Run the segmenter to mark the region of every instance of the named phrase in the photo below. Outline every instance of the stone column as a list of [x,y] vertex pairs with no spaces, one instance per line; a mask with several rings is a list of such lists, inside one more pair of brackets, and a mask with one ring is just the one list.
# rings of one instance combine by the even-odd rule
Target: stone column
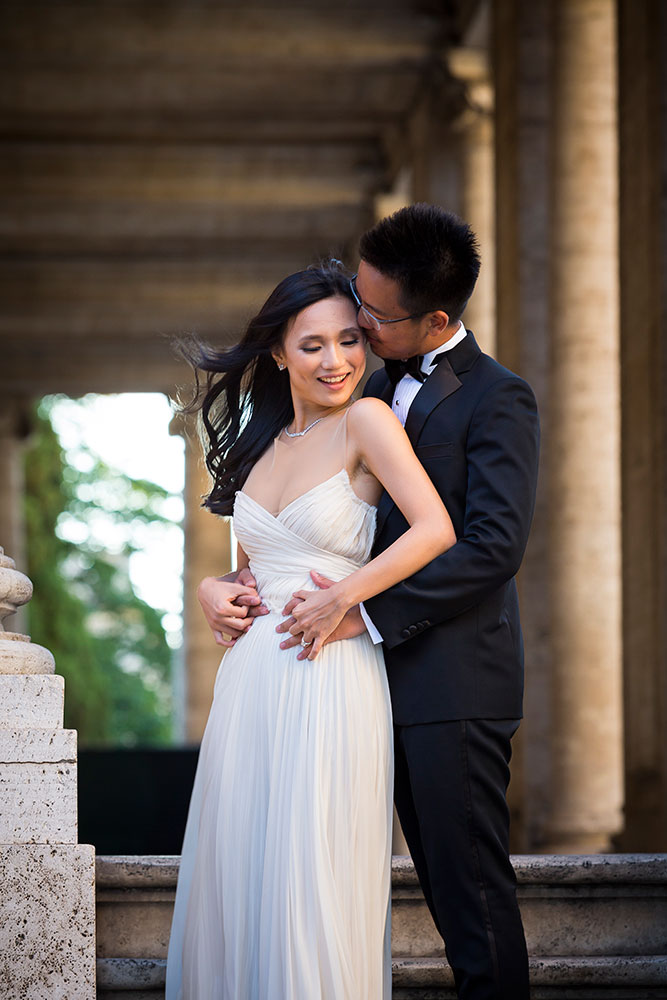
[[550,307],[552,324],[549,479],[553,674],[552,807],[545,850],[580,853],[607,849],[620,826],[623,795],[621,677],[621,568],[620,553],[618,267],[617,234],[616,35],[614,0],[561,0],[553,5],[554,51],[551,262],[552,280]]
[[[22,445],[26,430],[23,409],[17,400],[5,399],[0,404],[0,460],[2,464],[2,475],[0,475],[0,543],[9,551],[13,552],[19,565],[25,564],[25,546],[23,516],[23,488]],[[19,611],[21,626],[25,628],[22,612]]]
[[448,60],[450,73],[463,84],[465,108],[451,127],[454,142],[458,141],[460,198],[458,212],[471,225],[479,240],[482,264],[476,288],[465,313],[464,321],[473,331],[483,351],[494,355],[496,350],[495,235],[494,144],[493,109],[494,99],[486,50],[479,48],[459,48],[451,51]]
[[524,718],[515,740],[510,791],[513,849],[519,853],[540,850],[544,825],[550,810],[551,768],[551,711],[550,582],[547,570],[549,525],[548,453],[551,437],[549,429],[549,251],[550,54],[551,44],[549,25],[550,0],[494,0],[492,46],[495,100],[496,253],[497,325],[496,356],[500,362],[526,379],[534,389],[538,402],[542,432],[541,461],[535,514],[529,542],[518,580],[526,662]]
[[214,682],[223,649],[216,645],[198,601],[196,593],[199,582],[206,576],[219,576],[228,573],[232,566],[232,543],[230,519],[217,517],[201,507],[202,499],[210,490],[210,478],[205,466],[193,419],[185,421],[178,418],[172,424],[172,432],[184,434],[186,444],[185,457],[184,589],[184,644],[186,700],[186,737],[189,742],[199,742],[203,734],[212,700]]
[[48,650],[30,643],[29,637],[4,631],[3,620],[32,597],[32,585],[0,548],[0,885],[0,993],[5,1000],[46,997],[56,1000],[93,1000],[95,993],[95,854],[93,846],[77,844],[76,731],[63,729],[64,678],[54,674],[55,664]]
[[667,355],[667,101],[667,10],[659,0],[619,0],[619,104],[621,345],[623,540],[623,626],[626,790],[625,827],[619,843],[623,851],[661,851],[667,841],[667,532],[667,397],[665,392]]

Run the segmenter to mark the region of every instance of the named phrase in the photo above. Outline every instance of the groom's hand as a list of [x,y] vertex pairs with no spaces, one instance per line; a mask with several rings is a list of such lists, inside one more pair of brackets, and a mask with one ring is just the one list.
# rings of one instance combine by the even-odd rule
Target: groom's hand
[[[341,622],[325,641],[324,645],[334,641],[356,637],[366,631],[366,626],[361,616],[359,605],[354,605],[345,615]],[[292,612],[302,599],[293,597],[287,604],[283,610],[283,614],[289,616],[275,628],[278,633],[289,632],[290,628],[296,623],[296,619],[292,616]],[[311,571],[310,575],[313,581],[319,589],[327,589],[333,585],[333,581],[315,571]],[[285,649],[301,644],[301,632],[297,635],[290,635],[280,643],[280,648]],[[307,646],[298,654],[297,659],[303,660],[308,658],[310,650]]]
[[267,614],[268,610],[263,604],[257,592],[255,579],[248,568],[244,568],[237,574],[230,574],[221,578],[207,577],[199,584],[197,595],[208,624],[212,631],[217,644],[226,647],[234,645],[238,638],[244,634],[257,616]]

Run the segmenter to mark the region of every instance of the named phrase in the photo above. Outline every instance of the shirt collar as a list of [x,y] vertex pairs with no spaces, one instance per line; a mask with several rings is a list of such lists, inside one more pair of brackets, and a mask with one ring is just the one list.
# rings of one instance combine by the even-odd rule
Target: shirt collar
[[459,322],[458,328],[448,341],[424,355],[421,366],[421,371],[428,374],[433,366],[434,358],[439,354],[446,352],[452,349],[465,339],[467,331],[462,322]]

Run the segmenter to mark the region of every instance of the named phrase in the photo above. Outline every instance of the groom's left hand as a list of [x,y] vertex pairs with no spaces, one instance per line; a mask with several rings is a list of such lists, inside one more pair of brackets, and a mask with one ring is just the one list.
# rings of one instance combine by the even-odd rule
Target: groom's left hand
[[[324,645],[334,641],[356,637],[366,631],[366,626],[361,616],[359,605],[354,605],[346,614],[338,626],[325,640]],[[296,619],[292,616],[292,612],[303,598],[293,597],[283,609],[283,614],[289,616],[275,628],[278,633],[289,632],[290,628],[296,623]],[[319,589],[328,589],[335,582],[314,571],[310,571],[311,578]],[[302,633],[291,635],[280,643],[280,649],[286,649],[300,645]],[[307,659],[311,648],[306,647],[298,654],[297,659],[302,660]]]

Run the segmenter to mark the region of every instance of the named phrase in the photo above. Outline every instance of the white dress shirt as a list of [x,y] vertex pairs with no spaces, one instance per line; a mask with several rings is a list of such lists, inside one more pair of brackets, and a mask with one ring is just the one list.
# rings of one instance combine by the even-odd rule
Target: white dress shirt
[[[408,373],[396,385],[392,401],[392,409],[404,427],[411,406],[423,383]],[[421,368],[421,372],[429,376],[435,367],[434,358],[438,355],[452,349],[465,339],[468,332],[461,321],[457,330],[446,343],[435,348],[423,357]],[[374,644],[378,644],[383,641],[382,637],[361,602],[360,607],[361,615],[370,636]]]

